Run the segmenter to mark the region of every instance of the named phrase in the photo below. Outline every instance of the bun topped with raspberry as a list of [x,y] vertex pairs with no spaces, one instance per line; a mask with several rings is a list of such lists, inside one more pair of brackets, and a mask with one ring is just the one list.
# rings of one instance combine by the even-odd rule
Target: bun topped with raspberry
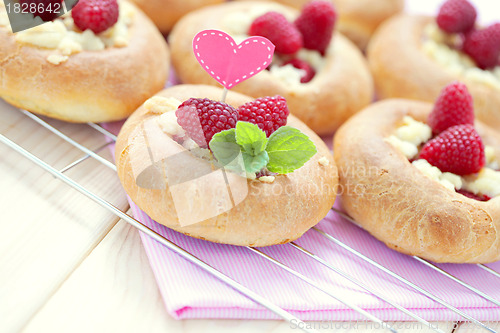
[[437,98],[442,87],[454,81],[460,81],[465,83],[474,99],[477,118],[500,131],[500,22],[486,27],[479,26],[476,21],[479,14],[470,0],[446,0],[435,17],[400,15],[389,20],[381,26],[372,39],[368,48],[368,60],[374,77],[378,95],[382,98],[408,98],[432,102]]
[[304,6],[300,12],[292,8],[270,2],[248,1],[227,3],[203,8],[189,14],[179,21],[169,37],[174,67],[181,81],[187,83],[217,84],[197,63],[196,57],[191,52],[193,38],[200,31],[207,29],[221,30],[231,35],[239,43],[250,36],[261,36],[270,40],[275,46],[275,54],[269,70],[263,71],[247,80],[236,85],[233,90],[255,97],[280,95],[286,99],[290,112],[304,122],[319,135],[332,133],[349,117],[371,102],[373,91],[373,84],[365,61],[359,50],[347,39],[335,31],[337,11],[329,1],[314,1]]
[[[346,36],[360,48],[364,50],[371,36],[379,25],[385,20],[394,15],[402,11],[404,7],[404,0],[379,0],[375,1],[371,0],[331,0],[338,10],[339,15],[338,24],[338,28],[341,33]],[[298,9],[300,9],[311,0],[271,0]]]
[[116,155],[118,175],[127,193],[138,206],[157,222],[190,236],[216,242],[244,246],[267,246],[293,241],[321,220],[332,207],[337,191],[338,175],[331,153],[322,140],[294,116],[288,114],[287,102],[280,96],[255,99],[229,91],[225,102],[217,101],[222,94],[222,89],[201,85],[180,85],[166,89],[150,99],[127,120],[118,137]]
[[428,103],[399,99],[383,101],[372,105],[348,121],[336,134],[334,145],[335,159],[339,168],[340,184],[343,189],[342,203],[345,209],[363,228],[395,250],[437,262],[464,263],[486,263],[500,260],[500,155],[500,135],[482,122],[474,120],[471,96],[462,83],[455,82],[444,88],[434,105]]
[[0,70],[3,74],[0,84],[0,97],[17,107],[51,117],[72,122],[97,122],[117,120],[125,118],[147,99],[163,88],[168,75],[169,53],[164,39],[148,18],[133,5],[125,1],[107,0],[80,0],[71,12],[62,16],[50,17],[42,15],[35,15],[40,24],[32,28],[13,33],[8,21],[2,20],[1,16],[6,14],[4,5],[0,3],[0,59],[10,59],[0,63]]

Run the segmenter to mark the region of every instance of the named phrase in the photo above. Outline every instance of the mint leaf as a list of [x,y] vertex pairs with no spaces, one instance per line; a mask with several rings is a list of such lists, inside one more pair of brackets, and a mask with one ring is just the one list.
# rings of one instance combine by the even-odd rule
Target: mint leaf
[[313,142],[304,134],[299,131],[299,130],[289,126],[281,127],[269,137],[269,141],[266,150],[269,156],[269,162],[267,166],[267,170],[280,174],[284,174],[289,173],[303,166],[310,158],[316,154],[317,150]]
[[244,152],[243,155],[243,159],[246,171],[250,173],[255,173],[259,171],[267,165],[269,161],[269,159],[268,152],[264,151],[259,154],[255,156],[253,156],[249,154]]
[[210,149],[219,163],[226,167],[232,164],[237,163],[238,157],[241,153],[241,148],[236,142],[235,133],[235,129],[228,130],[222,131],[214,135],[209,144]]
[[260,129],[257,125],[247,122],[242,121],[238,121],[236,125],[236,141],[243,149],[243,151],[250,155],[257,156],[266,150],[265,148],[268,141],[265,132]]

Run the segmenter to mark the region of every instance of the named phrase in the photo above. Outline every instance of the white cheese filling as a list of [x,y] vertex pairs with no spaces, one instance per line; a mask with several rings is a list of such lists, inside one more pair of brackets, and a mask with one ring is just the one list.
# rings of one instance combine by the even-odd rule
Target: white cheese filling
[[450,47],[448,44],[455,44],[457,36],[447,34],[438,27],[435,23],[431,23],[424,29],[424,41],[422,47],[423,51],[431,58],[448,70],[451,74],[462,77],[469,80],[488,85],[500,90],[500,65],[490,70],[483,70],[477,67],[474,61],[466,54]]
[[[124,1],[119,1],[119,18],[116,24],[107,30],[97,35],[88,29],[82,32],[75,26],[70,12],[53,21],[44,23],[30,29],[15,33],[15,37],[18,42],[48,49],[57,50],[57,53],[52,54],[47,57],[47,61],[55,65],[57,65],[67,60],[70,55],[84,51],[100,51],[110,47],[124,47],[128,45],[130,39],[129,32],[129,26],[131,25],[135,11],[131,5]],[[0,6],[0,25],[4,24],[3,14],[6,9]]]
[[390,143],[405,155],[409,159],[413,159],[417,155],[419,151],[418,147],[429,140],[432,136],[432,129],[426,124],[417,121],[408,115],[403,118],[403,124],[397,129],[395,133],[385,140]]

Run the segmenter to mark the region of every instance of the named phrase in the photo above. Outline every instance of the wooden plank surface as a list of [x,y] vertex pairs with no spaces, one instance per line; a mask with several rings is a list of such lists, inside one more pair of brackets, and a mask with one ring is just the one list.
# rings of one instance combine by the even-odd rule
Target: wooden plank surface
[[[2,206],[3,215],[0,221],[0,268],[0,312],[2,316],[0,323],[0,331],[7,332],[18,331],[53,294],[72,272],[87,256],[117,222],[117,218],[101,208],[82,195],[72,190],[20,155],[4,145],[0,144],[0,202]],[[81,152],[58,139],[14,109],[1,104],[0,109],[1,128],[0,132],[57,167],[62,167],[81,156]],[[88,161],[83,167],[67,173],[123,209],[128,207],[119,182],[114,172],[92,161]],[[78,140],[89,147],[96,147],[104,142],[103,137],[82,126],[64,124],[62,128],[73,133]]]
[[[476,333],[485,332],[485,330],[481,327],[477,325],[470,323],[469,323],[462,322],[457,324],[456,329],[453,333]],[[500,322],[488,322],[487,325],[491,328],[497,332],[499,332],[500,330]],[[498,315],[500,321],[500,312]]]

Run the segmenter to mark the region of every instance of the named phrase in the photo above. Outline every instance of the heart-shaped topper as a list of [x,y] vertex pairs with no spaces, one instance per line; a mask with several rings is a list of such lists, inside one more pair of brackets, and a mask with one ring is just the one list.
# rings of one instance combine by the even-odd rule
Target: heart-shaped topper
[[205,30],[198,33],[193,40],[193,50],[196,58],[205,71],[218,82],[228,89],[257,74],[269,66],[271,63],[275,47],[269,40],[263,37],[257,36],[250,37],[244,40],[241,44],[237,44],[231,36],[224,32],[217,30]]

